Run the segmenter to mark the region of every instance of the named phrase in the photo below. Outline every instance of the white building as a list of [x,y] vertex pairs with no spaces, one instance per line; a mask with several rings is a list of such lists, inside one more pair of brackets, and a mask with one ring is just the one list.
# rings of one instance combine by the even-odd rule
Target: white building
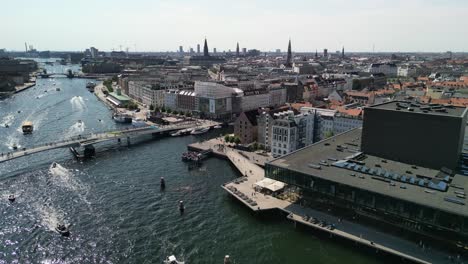
[[272,133],[271,140],[271,144],[270,148],[273,156],[278,157],[292,152],[298,149],[309,145],[314,142],[314,127],[315,115],[310,112],[306,112],[295,116],[293,111],[283,111],[285,112],[275,113],[271,128]]
[[257,109],[261,107],[266,107],[270,106],[270,95],[267,90],[254,90],[250,91],[244,91],[244,93],[241,99],[241,110],[244,112]]
[[334,118],[334,135],[340,134],[352,129],[360,127],[362,127],[363,122],[362,118],[348,116],[340,113],[337,113]]
[[269,101],[268,106],[276,107],[284,105],[286,103],[287,95],[287,91],[285,87],[281,86],[272,86],[270,87],[269,88]]

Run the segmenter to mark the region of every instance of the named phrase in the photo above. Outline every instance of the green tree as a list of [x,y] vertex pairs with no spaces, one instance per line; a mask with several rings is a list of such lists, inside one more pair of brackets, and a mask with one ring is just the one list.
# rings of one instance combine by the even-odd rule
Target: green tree
[[226,143],[227,141],[229,144],[230,140],[230,136],[229,135],[225,135],[224,139]]
[[154,105],[152,103],[149,108],[150,111],[154,111],[155,109]]
[[166,108],[166,113],[170,114],[171,112],[172,114],[172,110],[168,108],[167,110]]
[[186,115],[187,117],[191,117],[192,115],[192,113],[191,112],[187,112]]
[[241,143],[241,141],[239,137],[235,137],[234,139],[234,143],[237,145]]
[[114,75],[111,80],[113,82],[118,82],[118,76],[116,75]]
[[252,146],[253,146],[253,149],[254,151],[259,149],[259,145],[256,141]]
[[175,109],[172,113],[175,115],[178,115],[180,113],[176,110]]

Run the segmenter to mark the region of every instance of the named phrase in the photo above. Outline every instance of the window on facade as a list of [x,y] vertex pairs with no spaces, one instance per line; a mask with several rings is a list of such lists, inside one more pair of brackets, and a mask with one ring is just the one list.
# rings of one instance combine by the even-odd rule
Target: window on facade
[[285,151],[284,149],[283,154],[287,154],[286,149]]

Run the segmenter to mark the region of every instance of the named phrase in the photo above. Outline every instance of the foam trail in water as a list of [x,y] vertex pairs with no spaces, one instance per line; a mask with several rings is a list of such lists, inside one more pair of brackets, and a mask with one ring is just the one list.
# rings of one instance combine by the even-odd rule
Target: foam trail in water
[[2,125],[6,125],[10,126],[12,123],[14,119],[14,115],[11,113],[10,113],[4,117],[3,118],[1,122]]
[[72,105],[72,109],[75,111],[83,111],[86,107],[86,105],[82,97],[80,96],[75,96],[69,100]]
[[86,127],[84,123],[85,122],[79,121],[77,122],[69,128],[65,135],[66,139],[67,138],[71,137],[76,136],[83,133]]
[[54,162],[49,168],[49,172],[51,176],[51,182],[55,185],[62,188],[75,192],[82,201],[89,205],[90,204],[86,197],[88,190],[87,186],[83,184],[80,180],[76,178],[72,170],[69,170],[59,164]]
[[19,148],[21,148],[21,145],[19,143],[19,138],[12,135],[9,135],[6,140],[4,145],[8,147],[11,150],[13,150],[13,146],[15,145]]
[[55,209],[47,205],[40,205],[36,203],[35,207],[39,214],[40,220],[42,225],[48,229],[52,231],[54,231],[58,224],[62,224],[63,218]]

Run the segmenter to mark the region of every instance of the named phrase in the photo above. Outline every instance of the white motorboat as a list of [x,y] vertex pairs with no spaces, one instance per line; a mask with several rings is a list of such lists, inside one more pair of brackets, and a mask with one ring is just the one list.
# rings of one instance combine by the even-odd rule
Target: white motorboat
[[184,264],[186,263],[182,261],[178,261],[174,255],[172,255],[168,257],[167,258],[164,262],[166,264]]
[[170,134],[170,135],[174,137],[179,136],[183,135],[182,134],[181,130],[179,130],[177,131]]
[[190,134],[195,135],[202,134],[208,132],[210,128],[208,127],[199,127],[201,128],[196,128],[192,130]]
[[213,127],[216,129],[219,129],[223,127],[221,125],[217,125]]

